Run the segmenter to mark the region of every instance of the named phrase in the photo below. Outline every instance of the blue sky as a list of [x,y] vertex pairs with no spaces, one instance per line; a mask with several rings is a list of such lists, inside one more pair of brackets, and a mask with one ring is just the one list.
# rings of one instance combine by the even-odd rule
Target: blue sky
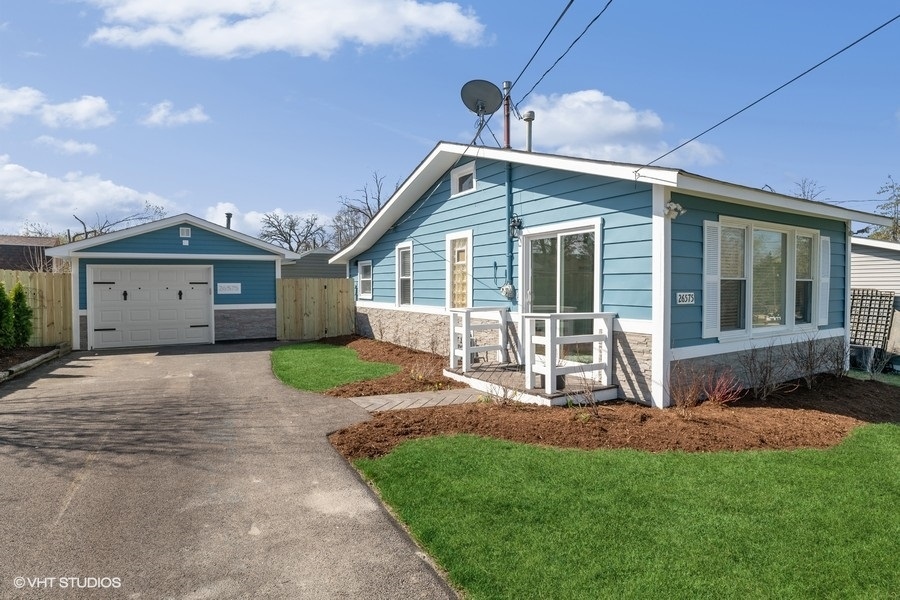
[[[334,215],[340,196],[352,196],[378,172],[389,189],[404,179],[439,140],[470,142],[477,118],[460,103],[460,87],[470,79],[515,80],[567,2],[530,3],[496,0],[470,3],[376,0],[5,0],[0,3],[0,233],[18,233],[26,221],[57,231],[79,228],[76,219],[116,218],[140,210],[145,202],[163,205],[170,215],[185,212],[223,224],[226,210],[235,213],[234,227],[255,236],[263,212]],[[806,0],[753,2],[616,0],[526,99],[526,93],[606,3],[576,0],[511,94],[521,110],[535,110],[535,150],[639,163],[650,161],[795,76],[897,14],[897,0],[871,0],[851,4]],[[820,197],[858,210],[873,210],[888,174],[900,180],[900,20],[895,23],[661,163],[722,180],[791,194],[803,177],[825,188]],[[524,125],[513,119],[513,146],[523,145]],[[502,142],[501,118],[489,123]]]

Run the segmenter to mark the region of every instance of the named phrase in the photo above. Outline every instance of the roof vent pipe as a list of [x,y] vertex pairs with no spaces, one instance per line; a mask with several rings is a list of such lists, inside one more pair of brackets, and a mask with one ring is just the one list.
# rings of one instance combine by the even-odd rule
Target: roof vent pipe
[[226,221],[226,228],[231,229],[231,223],[233,215],[230,211],[225,213]]
[[513,82],[507,81],[502,82],[503,88],[503,96],[504,118],[504,149],[510,149],[511,146],[510,141],[510,94]]
[[527,111],[522,114],[523,119],[526,123],[526,148],[525,148],[527,152],[532,152],[532,124],[535,118],[535,111]]

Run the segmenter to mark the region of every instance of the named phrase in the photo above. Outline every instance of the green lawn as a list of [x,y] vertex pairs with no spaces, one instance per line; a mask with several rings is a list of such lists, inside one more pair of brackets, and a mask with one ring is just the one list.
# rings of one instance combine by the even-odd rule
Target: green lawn
[[299,389],[310,391],[323,391],[343,384],[377,378],[398,372],[400,367],[392,364],[361,361],[354,350],[341,346],[319,343],[303,343],[287,346],[282,346],[275,349],[272,354],[272,364],[275,375],[286,384]]
[[873,379],[885,383],[896,386],[900,386],[900,374],[894,373],[887,374],[883,373],[875,374],[874,375],[865,371],[853,369],[848,372],[848,375],[856,379],[865,380]]
[[900,593],[900,426],[885,424],[860,427],[841,446],[828,450],[730,452],[701,454],[673,452],[654,454],[626,450],[600,451],[554,450],[468,436],[441,437],[407,442],[383,458],[355,462],[459,588],[473,599],[679,598],[690,599],[897,598]]

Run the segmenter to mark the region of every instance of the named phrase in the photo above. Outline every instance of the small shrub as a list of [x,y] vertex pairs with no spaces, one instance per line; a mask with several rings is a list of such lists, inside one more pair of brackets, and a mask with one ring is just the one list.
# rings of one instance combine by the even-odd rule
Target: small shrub
[[843,337],[835,337],[824,342],[822,350],[822,364],[823,372],[829,373],[835,377],[840,378],[846,375],[848,371],[849,361],[849,347]]
[[775,395],[796,390],[799,384],[788,380],[792,363],[787,356],[778,356],[777,347],[773,343],[763,347],[755,347],[739,355],[737,360],[746,378],[755,399],[764,402]]
[[704,379],[704,383],[703,390],[706,400],[717,406],[725,406],[739,400],[744,394],[743,386],[731,369],[727,368],[721,371],[712,371]]
[[8,350],[12,348],[14,340],[13,329],[13,315],[12,304],[9,296],[6,291],[4,284],[0,281],[0,350]]
[[704,385],[704,378],[691,363],[678,362],[670,370],[668,385],[668,389],[671,401],[684,414],[699,404]]
[[12,346],[18,348],[22,348],[27,346],[33,332],[33,309],[28,305],[26,294],[21,282],[17,282],[12,291],[11,305],[12,321]]

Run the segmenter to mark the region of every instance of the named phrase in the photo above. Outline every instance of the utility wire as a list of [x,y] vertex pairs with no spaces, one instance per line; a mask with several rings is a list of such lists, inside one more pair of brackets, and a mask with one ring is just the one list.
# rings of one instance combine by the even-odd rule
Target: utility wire
[[652,161],[647,163],[635,171],[636,175],[643,167],[648,167],[668,156],[710,132],[756,105],[838,56],[861,42],[900,18],[900,13],[869,32],[798,75],[736,112],[683,143],[668,151]]
[[[573,4],[575,0],[568,0],[566,5],[558,17],[532,55],[513,82],[508,91],[507,96],[509,94],[524,74],[544,45],[550,36]],[[487,126],[494,113],[492,113],[485,118],[482,122],[469,146],[471,146],[479,137],[483,128]],[[498,147],[501,146],[498,140]]]
[[516,104],[516,109],[526,99],[543,80],[571,50],[575,45],[587,32],[593,25],[606,11],[614,0],[608,0],[608,1],[600,12],[590,21],[582,32],[575,39],[557,60],[546,70],[532,87]]

